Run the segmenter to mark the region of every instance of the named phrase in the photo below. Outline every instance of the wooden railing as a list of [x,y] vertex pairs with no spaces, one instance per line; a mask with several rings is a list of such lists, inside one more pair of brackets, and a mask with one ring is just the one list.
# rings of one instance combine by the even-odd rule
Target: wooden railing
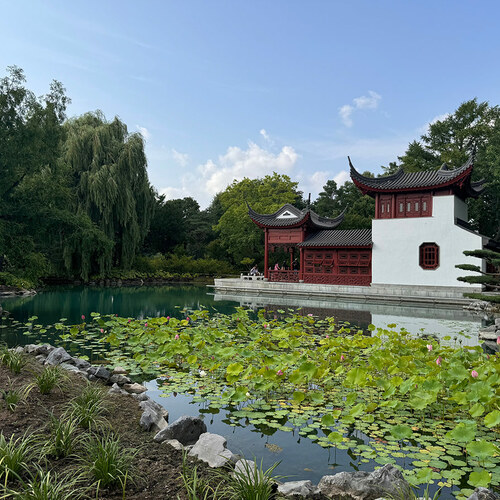
[[299,282],[299,270],[270,270],[269,273],[269,281],[274,282]]

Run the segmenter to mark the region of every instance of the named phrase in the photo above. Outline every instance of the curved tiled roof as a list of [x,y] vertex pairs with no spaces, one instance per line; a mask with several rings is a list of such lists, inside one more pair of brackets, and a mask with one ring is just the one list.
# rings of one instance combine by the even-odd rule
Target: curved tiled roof
[[307,238],[304,242],[298,244],[298,246],[309,247],[328,247],[351,246],[372,246],[372,233],[371,229],[353,229],[351,230],[323,230],[313,234]]
[[364,193],[376,192],[425,190],[460,184],[460,188],[465,187],[465,195],[476,197],[484,190],[484,181],[471,183],[469,179],[473,168],[473,155],[461,167],[454,169],[450,169],[445,163],[439,170],[405,173],[402,168],[394,174],[376,178],[365,177],[356,170],[348,157],[350,168],[350,174],[353,181]]
[[286,204],[272,214],[260,214],[254,211],[247,202],[249,216],[255,223],[262,227],[274,228],[275,227],[298,227],[309,221],[312,226],[321,229],[333,229],[339,225],[344,219],[345,209],[340,215],[335,218],[331,218],[321,217],[309,208],[300,210],[290,204]]

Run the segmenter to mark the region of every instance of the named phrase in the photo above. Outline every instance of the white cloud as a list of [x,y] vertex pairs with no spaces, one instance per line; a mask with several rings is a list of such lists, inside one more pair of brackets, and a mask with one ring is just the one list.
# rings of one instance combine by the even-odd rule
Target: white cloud
[[354,124],[353,123],[351,116],[354,109],[351,105],[343,105],[339,110],[339,114],[345,126],[350,127]]
[[142,136],[143,136],[144,140],[148,141],[150,139],[151,135],[147,128],[142,126],[136,125],[136,127]]
[[382,97],[376,92],[370,90],[368,93],[368,96],[362,96],[352,99],[357,109],[376,109]]
[[246,177],[253,178],[262,177],[275,171],[281,174],[291,174],[299,156],[292,146],[285,146],[276,154],[259,146],[251,141],[246,150],[238,147],[229,147],[225,154],[219,156],[216,161],[210,159],[203,164],[199,165],[195,172],[186,172],[181,178],[181,188],[164,188],[159,191],[169,199],[181,197],[191,196],[199,202],[202,207],[207,206],[215,194],[223,190],[235,180],[239,181]]
[[365,109],[374,110],[378,108],[379,103],[382,98],[379,94],[371,90],[370,89],[367,96],[363,96],[357,97],[353,99],[353,105],[349,104],[344,105],[339,108],[339,115],[342,121],[346,127],[351,127],[353,124],[352,115],[355,110],[361,110]]
[[265,129],[261,129],[259,133],[266,141],[270,141],[270,137],[266,130]]
[[176,150],[172,148],[172,156],[175,162],[182,167],[185,167],[187,164],[189,159],[189,155],[185,153],[181,153]]
[[350,174],[346,170],[342,170],[336,175],[335,175],[333,179],[336,183],[338,187],[342,186],[346,181],[350,180]]

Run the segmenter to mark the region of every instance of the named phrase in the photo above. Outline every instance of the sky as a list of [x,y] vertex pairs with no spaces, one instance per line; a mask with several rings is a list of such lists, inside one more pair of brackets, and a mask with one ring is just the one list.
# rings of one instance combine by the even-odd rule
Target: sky
[[28,87],[38,95],[46,94],[53,79],[61,81],[72,101],[67,111],[69,117],[100,109],[110,121],[117,115],[132,132],[140,132],[145,139],[149,179],[156,190],[168,199],[192,196],[204,208],[235,179],[263,177],[274,172],[288,175],[305,194],[315,198],[329,178],[340,184],[348,180],[348,154],[358,170],[380,173],[382,167],[402,155],[411,141],[419,139],[431,122],[453,112],[461,103],[475,97],[492,105],[500,104],[500,37],[498,33],[500,1],[440,0],[329,0],[70,0],[0,0],[0,75],[5,77],[8,66],[15,65],[24,69]]

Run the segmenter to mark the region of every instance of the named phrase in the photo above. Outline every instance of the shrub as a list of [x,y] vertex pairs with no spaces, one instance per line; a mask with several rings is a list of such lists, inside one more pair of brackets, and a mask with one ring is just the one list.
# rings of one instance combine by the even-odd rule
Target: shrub
[[78,432],[78,421],[70,418],[63,418],[59,419],[52,414],[50,416],[51,438],[46,444],[44,450],[46,454],[57,458],[61,458],[69,456],[77,445],[82,440]]

